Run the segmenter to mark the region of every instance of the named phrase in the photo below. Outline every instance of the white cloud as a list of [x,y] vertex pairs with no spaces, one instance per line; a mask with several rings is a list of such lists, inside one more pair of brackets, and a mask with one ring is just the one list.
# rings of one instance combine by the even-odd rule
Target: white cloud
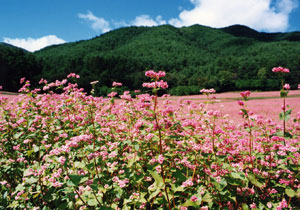
[[163,20],[161,16],[158,16],[154,19],[152,18],[148,15],[141,15],[139,16],[138,16],[132,21],[130,25],[141,26],[154,26],[166,24],[166,22],[167,21]]
[[113,28],[125,27],[130,26],[155,26],[162,25],[167,23],[167,21],[163,20],[162,16],[158,16],[155,18],[150,17],[150,16],[145,14],[137,16],[136,16],[134,20],[130,21],[126,21],[122,20],[123,21],[118,21],[112,20],[111,23],[105,20],[104,18],[95,16],[91,11],[88,11],[87,14],[78,14],[78,17],[85,20],[87,23],[91,24],[91,27],[97,32],[105,33],[105,32],[109,31]]
[[111,30],[110,25],[110,23],[103,18],[99,17],[97,17],[90,11],[88,11],[87,14],[78,14],[78,17],[86,21],[90,24],[91,24],[92,29],[98,32],[104,33]]
[[178,27],[185,26],[189,26],[195,24],[199,24],[214,27],[223,27],[235,24],[241,24],[246,25],[257,30],[263,30],[271,32],[276,31],[285,31],[288,27],[288,20],[290,12],[297,7],[297,0],[276,0],[272,5],[272,0],[189,0],[194,6],[194,8],[190,10],[184,10],[180,13],[178,18],[170,19],[168,23]]
[[33,52],[41,49],[47,46],[53,45],[56,44],[60,44],[65,43],[65,40],[61,39],[54,35],[50,35],[35,39],[33,38],[13,38],[15,39],[4,37],[3,42],[19,47],[27,50],[31,52]]

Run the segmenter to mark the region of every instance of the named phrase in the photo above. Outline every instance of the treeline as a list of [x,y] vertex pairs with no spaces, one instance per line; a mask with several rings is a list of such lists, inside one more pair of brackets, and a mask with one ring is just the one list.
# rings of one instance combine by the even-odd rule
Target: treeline
[[198,94],[201,88],[214,88],[220,92],[235,90],[274,90],[279,88],[280,82],[276,74],[272,73],[271,69],[275,66],[283,66],[291,69],[291,72],[286,79],[294,89],[299,82],[300,74],[300,32],[286,33],[261,33],[244,26],[237,25],[221,29],[217,29],[196,25],[188,27],[176,28],[168,25],[153,27],[128,27],[115,30],[89,40],[48,47],[34,53],[30,53],[7,45],[0,45],[0,79],[0,83],[5,89],[15,91],[20,77],[25,76],[30,79],[36,84],[38,79],[42,77],[50,81],[64,78],[72,71],[82,76],[78,81],[79,85],[89,91],[91,87],[89,82],[99,80],[96,91],[97,95],[104,95],[109,91],[113,80],[124,83],[123,89],[135,90],[141,88],[141,84],[145,81],[144,72],[149,69],[166,71],[169,85],[168,93],[176,95]]

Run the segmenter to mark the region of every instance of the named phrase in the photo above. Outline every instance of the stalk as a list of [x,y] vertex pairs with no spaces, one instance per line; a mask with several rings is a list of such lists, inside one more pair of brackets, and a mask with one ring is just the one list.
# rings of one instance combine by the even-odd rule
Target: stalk
[[[161,130],[158,119],[156,111],[158,102],[157,99],[158,95],[157,97],[157,91],[155,91],[154,106],[154,116],[157,127],[159,134],[160,148],[160,152],[161,156],[163,152],[162,143],[162,139]],[[161,165],[161,173],[163,180],[163,181],[165,188],[164,188],[166,195],[168,203],[169,209],[170,210],[171,210],[171,205],[168,194],[167,190],[167,186],[166,186],[164,170],[163,163]]]

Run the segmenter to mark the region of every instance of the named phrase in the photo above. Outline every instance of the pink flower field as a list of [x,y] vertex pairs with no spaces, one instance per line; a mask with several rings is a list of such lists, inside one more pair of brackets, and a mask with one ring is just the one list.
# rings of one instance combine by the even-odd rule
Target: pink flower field
[[[29,81],[22,80],[21,95],[0,97],[0,209],[73,209],[77,210],[90,209],[175,209],[179,210],[198,209],[202,210],[215,209],[241,210],[250,209],[297,209],[300,205],[300,129],[299,90],[289,91],[286,84],[280,92],[254,93],[249,92],[216,94],[212,89],[201,91],[205,96],[173,97],[157,97],[158,89],[167,89],[168,85],[163,79],[165,72],[146,71],[147,80],[142,87],[149,88],[152,94],[139,94],[134,100],[127,90],[117,98],[117,90],[122,84],[117,82],[113,83],[112,91],[107,98],[88,95],[71,80],[80,76],[72,73],[64,80],[48,84],[46,80],[41,80],[44,92],[38,89],[31,90]],[[280,67],[273,72],[288,73],[285,68]],[[60,89],[62,94],[54,93],[55,89]],[[94,89],[97,82],[90,83]]]

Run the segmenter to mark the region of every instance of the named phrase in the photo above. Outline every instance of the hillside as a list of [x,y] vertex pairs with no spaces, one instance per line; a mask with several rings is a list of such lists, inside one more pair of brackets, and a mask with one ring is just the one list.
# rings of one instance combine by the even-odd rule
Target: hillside
[[15,47],[11,45],[3,43],[0,43],[0,85],[2,85],[4,90],[15,91],[20,87],[19,82],[21,77],[25,77],[30,79],[37,80],[35,77],[41,74],[41,66],[39,65],[35,55],[27,51],[20,48]]
[[[27,57],[31,57],[34,68],[27,71],[36,73],[36,78],[43,77],[50,81],[63,78],[70,72],[80,73],[81,79],[77,82],[88,91],[90,87],[89,82],[95,80],[99,80],[98,94],[104,95],[113,81],[120,81],[129,89],[139,89],[144,79],[144,73],[146,69],[163,70],[167,72],[167,80],[169,84],[169,93],[177,95],[192,94],[198,93],[200,88],[215,88],[219,91],[250,89],[272,90],[279,88],[279,80],[271,71],[272,67],[281,65],[291,69],[291,74],[285,79],[294,87],[299,83],[300,73],[300,32],[286,33],[261,33],[247,27],[239,25],[218,29],[197,25],[188,27],[177,28],[167,25],[153,27],[128,27],[115,30],[89,40],[81,41],[48,47],[34,53],[23,52]],[[10,67],[19,73],[18,68]],[[1,74],[3,66],[0,62]],[[15,60],[19,57],[16,53]]]

